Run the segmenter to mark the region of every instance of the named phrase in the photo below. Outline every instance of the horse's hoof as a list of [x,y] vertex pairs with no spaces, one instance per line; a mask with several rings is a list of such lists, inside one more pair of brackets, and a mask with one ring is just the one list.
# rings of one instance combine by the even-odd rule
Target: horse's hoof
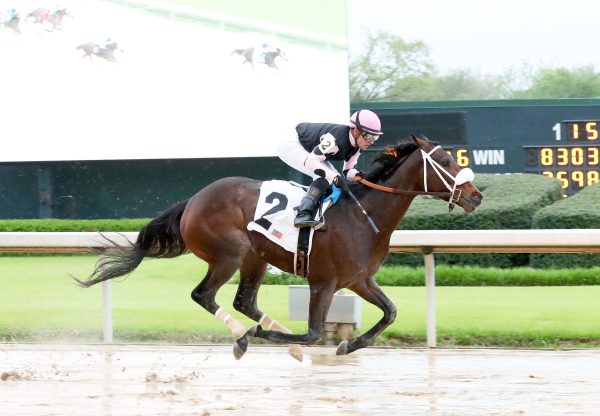
[[249,336],[255,336],[258,329],[259,329],[260,325],[255,325],[251,327],[246,331],[244,337]]
[[302,350],[300,345],[296,344],[292,344],[291,346],[290,344],[288,351],[291,356],[298,361],[301,362],[303,361],[303,355]]
[[248,344],[247,338],[244,334],[244,336],[234,341],[233,346],[233,353],[236,360],[237,360],[241,359],[247,350]]
[[348,341],[342,341],[339,345],[336,352],[336,355],[347,355],[348,353]]

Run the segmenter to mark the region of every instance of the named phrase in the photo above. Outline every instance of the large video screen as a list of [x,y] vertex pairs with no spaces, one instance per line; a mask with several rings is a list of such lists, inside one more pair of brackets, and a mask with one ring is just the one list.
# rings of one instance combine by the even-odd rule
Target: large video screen
[[[0,49],[2,53],[2,83],[0,105],[0,162],[33,161],[195,158],[274,156],[278,142],[302,121],[347,122],[349,108],[345,1],[274,2],[267,0],[247,2],[141,0],[125,1],[74,0],[62,2],[17,1],[0,4],[4,24],[0,34]],[[19,25],[9,25],[15,15]]]

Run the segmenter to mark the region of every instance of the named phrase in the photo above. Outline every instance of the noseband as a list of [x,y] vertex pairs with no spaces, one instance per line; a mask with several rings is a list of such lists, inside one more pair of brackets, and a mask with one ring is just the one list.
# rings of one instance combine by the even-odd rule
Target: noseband
[[[474,172],[469,168],[463,168],[455,177],[451,174],[430,156],[441,147],[438,145],[428,152],[420,149],[424,164],[423,175],[424,191],[415,191],[403,190],[384,186],[373,183],[363,178],[358,180],[361,184],[378,190],[390,193],[415,196],[418,195],[426,195],[438,197],[449,197],[449,210],[451,213],[456,203],[461,199],[462,190],[456,188],[458,186],[471,181],[474,179]],[[428,192],[427,179],[428,165],[433,170],[448,190],[448,192]],[[451,187],[446,178],[450,179],[454,183]]]

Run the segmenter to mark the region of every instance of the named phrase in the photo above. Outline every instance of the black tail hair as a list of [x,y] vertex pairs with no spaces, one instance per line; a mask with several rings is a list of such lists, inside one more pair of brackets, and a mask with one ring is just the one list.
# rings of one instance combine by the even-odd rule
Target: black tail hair
[[102,257],[97,262],[94,270],[87,280],[81,280],[74,278],[80,286],[87,287],[114,278],[127,275],[137,268],[145,257],[156,258],[174,258],[186,252],[186,247],[180,233],[180,223],[182,215],[188,200],[186,200],[175,204],[156,217],[140,230],[136,242],[127,247],[120,246],[106,236],[102,236],[113,244],[105,249],[101,250]]

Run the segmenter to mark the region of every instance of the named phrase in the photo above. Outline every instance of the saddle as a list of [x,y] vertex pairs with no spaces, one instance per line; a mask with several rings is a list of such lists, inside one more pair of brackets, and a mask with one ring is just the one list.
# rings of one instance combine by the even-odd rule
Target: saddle
[[[253,221],[249,222],[246,228],[250,231],[256,231],[286,250],[294,254],[294,274],[305,277],[308,273],[309,261],[312,239],[315,228],[307,228],[299,229],[294,227],[293,222],[296,215],[296,209],[306,192],[306,187],[298,183],[278,180],[271,180],[262,183]],[[322,214],[337,201],[341,192],[336,186],[332,191],[326,195],[319,207],[316,214],[322,225],[316,226],[323,231],[327,228]]]

